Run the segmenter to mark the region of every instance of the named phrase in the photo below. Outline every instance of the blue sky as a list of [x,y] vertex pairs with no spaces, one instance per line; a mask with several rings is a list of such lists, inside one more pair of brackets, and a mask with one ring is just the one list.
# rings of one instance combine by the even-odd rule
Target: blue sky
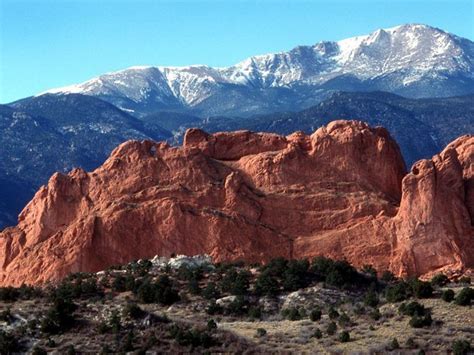
[[474,40],[474,0],[434,0],[304,1],[293,0],[281,1],[223,1],[92,0],[0,0],[0,103],[5,103],[52,88],[83,81],[103,73],[137,65],[175,65],[206,64],[214,66],[227,66],[253,55],[290,49],[299,44],[312,44],[322,40],[336,40],[367,33],[379,28],[391,27],[404,23],[425,23]]

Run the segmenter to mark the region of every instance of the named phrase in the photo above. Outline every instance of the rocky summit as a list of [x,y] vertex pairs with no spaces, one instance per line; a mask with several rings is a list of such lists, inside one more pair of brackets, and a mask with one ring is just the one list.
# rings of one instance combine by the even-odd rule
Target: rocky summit
[[60,279],[72,272],[84,271],[93,272],[141,258],[150,258],[156,255],[169,256],[175,253],[190,255],[208,254],[216,261],[243,260],[253,262],[264,262],[278,256],[289,258],[307,258],[322,255],[336,259],[346,259],[357,267],[370,264],[380,272],[388,270],[399,276],[422,276],[440,272],[460,273],[474,265],[474,136],[461,136],[432,159],[419,161],[407,172],[398,146],[383,127],[372,128],[360,121],[333,121],[310,135],[297,132],[287,136],[246,131],[210,134],[198,129],[189,129],[180,148],[150,141],[129,141],[118,146],[102,166],[89,174],[77,168],[66,175],[55,173],[20,214],[18,225],[0,232],[0,285],[38,284]]
[[97,97],[131,113],[137,117],[162,110],[177,111],[197,114],[204,117],[217,115],[236,116],[300,110],[314,105],[335,91],[385,91],[411,98],[456,96],[474,93],[474,43],[469,39],[460,37],[437,28],[421,24],[404,24],[393,28],[379,29],[369,34],[336,41],[325,41],[310,45],[296,47],[287,52],[273,53],[250,57],[230,67],[217,68],[201,65],[179,67],[147,66],[135,66],[119,71],[104,74],[79,84],[49,90],[45,93],[60,94],[76,93]]

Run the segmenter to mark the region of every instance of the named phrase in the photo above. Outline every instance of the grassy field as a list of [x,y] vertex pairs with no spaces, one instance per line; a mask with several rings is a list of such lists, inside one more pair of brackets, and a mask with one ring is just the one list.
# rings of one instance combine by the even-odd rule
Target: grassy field
[[[458,354],[467,354],[469,344],[474,345],[474,309],[472,305],[472,291],[466,283],[444,281],[443,285],[416,280],[378,279],[371,270],[357,271],[347,264],[325,260],[306,262],[289,262],[281,260],[269,266],[261,267],[245,265],[219,265],[198,270],[159,268],[130,265],[102,273],[73,275],[60,284],[43,288],[0,288],[0,354],[21,353],[134,353],[349,353],[450,353],[456,340],[465,341],[463,350]],[[445,290],[452,290],[456,298],[449,303],[441,298]],[[459,305],[458,296],[470,289],[466,305]],[[414,318],[424,322],[415,326]],[[414,313],[406,309],[417,309]]]

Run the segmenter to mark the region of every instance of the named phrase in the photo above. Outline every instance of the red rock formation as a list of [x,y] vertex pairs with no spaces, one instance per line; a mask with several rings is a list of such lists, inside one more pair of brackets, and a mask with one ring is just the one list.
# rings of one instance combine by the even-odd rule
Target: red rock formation
[[402,198],[399,211],[394,221],[396,230],[397,242],[392,268],[399,273],[421,275],[431,273],[435,270],[454,270],[474,265],[474,237],[473,218],[474,202],[472,189],[474,182],[473,166],[474,158],[474,136],[463,136],[452,143],[438,155],[434,156],[431,160],[421,160],[414,164],[409,174],[402,181]]
[[346,258],[356,265],[372,264],[379,270],[389,269],[399,274],[421,275],[445,268],[462,269],[473,265],[474,174],[473,170],[474,138],[466,136],[457,140],[432,159],[418,162],[407,176],[398,147],[384,128],[372,128],[358,121],[336,121],[308,136],[302,133],[295,133],[287,137],[245,131],[211,134],[195,129],[188,130],[182,147],[171,147],[164,143],[130,141],[120,145],[100,168],[90,173],[77,169],[67,175],[55,174],[20,214],[18,226],[0,232],[0,284],[39,283],[60,278],[70,272],[102,270],[113,264],[125,263],[135,259],[175,253],[192,254],[208,253],[216,260],[233,260],[264,261],[276,256],[302,258],[324,254],[336,258]]

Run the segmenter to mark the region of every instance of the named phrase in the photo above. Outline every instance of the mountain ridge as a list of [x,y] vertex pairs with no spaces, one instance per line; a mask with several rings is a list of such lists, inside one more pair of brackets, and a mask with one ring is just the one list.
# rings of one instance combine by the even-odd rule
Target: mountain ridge
[[[353,37],[335,42],[320,42],[311,46],[297,46],[290,51],[253,56],[231,66],[214,68],[206,65],[195,65],[179,67],[151,66],[136,66],[102,75],[79,84],[48,90],[43,93],[79,93],[96,96],[136,115],[141,115],[162,109],[187,110],[199,115],[229,114],[246,115],[306,107],[325,98],[333,90],[381,90],[412,97],[429,97],[452,96],[474,92],[474,42],[426,25],[408,24],[385,29],[379,29],[367,35]],[[234,107],[238,102],[247,107],[238,108]]]
[[109,103],[94,97],[77,94],[68,95],[44,95],[39,98],[19,101],[11,106],[0,105],[0,144],[3,150],[0,159],[0,229],[16,222],[18,214],[37,188],[46,182],[48,177],[56,171],[65,172],[79,166],[89,170],[97,167],[102,163],[115,146],[128,139],[167,139],[171,133],[152,122],[145,123]]
[[[254,131],[273,132],[286,135],[299,130],[309,134],[317,128],[337,119],[355,119],[364,121],[374,126],[380,125],[387,128],[400,145],[405,161],[409,165],[422,158],[428,158],[432,156],[457,137],[474,131],[474,106],[470,103],[474,102],[474,95],[437,99],[408,99],[391,93],[381,92],[336,92],[316,105],[294,112],[285,112],[257,115],[246,117],[230,117],[226,119],[221,117],[210,117],[199,121],[191,116],[189,124],[177,120],[175,127],[166,122],[168,129],[177,132],[177,137],[184,132],[185,127],[195,126],[210,132],[227,131],[246,129]],[[151,116],[161,123],[163,119],[158,114]],[[143,118],[148,120],[148,115]]]
[[356,119],[368,122],[371,126],[386,126],[399,143],[406,163],[410,165],[419,159],[432,157],[457,136],[474,132],[474,108],[472,104],[474,95],[441,99],[408,99],[388,93],[342,93],[335,93],[315,106],[301,111],[242,117],[231,117],[223,116],[203,117],[177,112],[159,112],[136,118],[110,104],[96,98],[79,94],[60,95],[50,94],[18,101],[12,107],[0,105],[0,126],[3,130],[0,142],[4,149],[0,159],[0,228],[14,224],[18,214],[40,185],[45,183],[50,175],[56,171],[65,172],[77,166],[88,170],[99,167],[115,146],[130,138],[165,140],[173,144],[181,142],[186,128],[197,127],[209,132],[232,131],[244,129],[261,132],[271,132],[286,135],[296,131],[303,131],[308,134],[335,119]]

